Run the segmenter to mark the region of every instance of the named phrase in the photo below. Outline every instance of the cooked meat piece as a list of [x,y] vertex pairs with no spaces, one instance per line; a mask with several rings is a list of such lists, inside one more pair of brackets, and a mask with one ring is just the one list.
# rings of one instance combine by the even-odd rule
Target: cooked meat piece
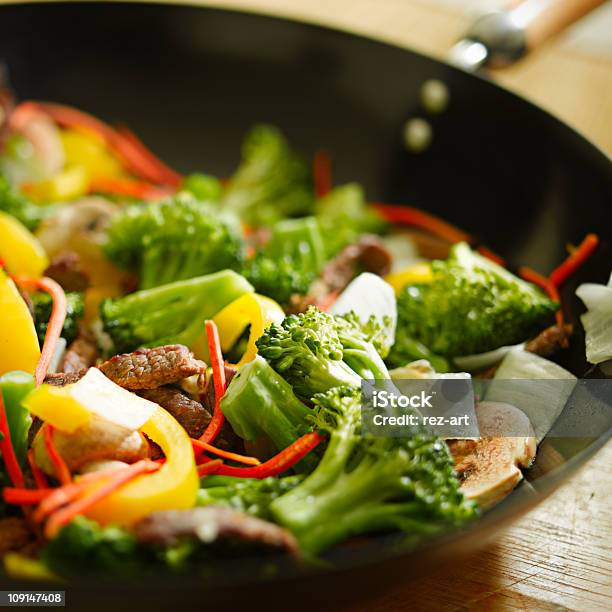
[[123,388],[131,390],[150,389],[174,383],[180,380],[204,371],[206,367],[203,362],[195,359],[191,351],[183,345],[168,345],[158,347],[141,349],[131,353],[118,355],[103,363],[98,367],[105,375]]
[[392,261],[391,255],[378,237],[371,235],[363,235],[358,242],[347,246],[332,260],[326,264],[319,278],[315,280],[311,287],[309,294],[305,296],[295,295],[291,297],[288,309],[290,313],[303,313],[311,304],[322,308],[326,303],[330,293],[339,293],[360,273],[365,271],[384,276],[390,272]]
[[4,557],[8,552],[18,552],[27,556],[31,556],[38,547],[38,542],[35,535],[28,525],[25,519],[20,517],[0,518],[0,557]]
[[45,383],[56,386],[63,386],[75,383],[83,377],[86,373],[88,369],[84,369],[77,372],[65,373],[55,373],[47,374],[44,380]]
[[89,279],[82,267],[78,254],[72,251],[65,251],[59,253],[53,258],[49,267],[45,270],[44,275],[53,279],[61,285],[65,291],[83,291],[89,287]]
[[468,439],[448,440],[447,443],[455,461],[455,469],[462,480],[461,489],[467,498],[477,500],[481,508],[486,509],[501,501],[523,478],[521,470],[530,466],[536,454],[537,443],[530,421],[523,412],[514,406],[499,402],[482,402],[475,406],[481,437],[477,439]]
[[340,291],[361,271],[371,272],[383,276],[390,272],[392,260],[390,254],[377,236],[363,235],[357,243],[345,247],[332,261],[325,266],[321,274],[321,278],[325,283],[329,291]]
[[569,339],[573,332],[573,328],[571,324],[555,325],[549,327],[543,331],[537,336],[526,344],[525,350],[543,357],[550,357],[560,350],[569,347]]
[[202,404],[190,398],[179,390],[173,387],[164,386],[155,389],[143,390],[138,391],[138,395],[159,405],[171,414],[181,425],[186,430],[190,437],[196,438],[200,437],[212,418],[210,412],[204,408]]
[[[82,426],[72,433],[66,433],[56,429],[53,433],[53,440],[55,447],[66,463],[71,472],[78,471],[84,466],[95,461],[114,460],[132,463],[149,456],[149,446],[147,441],[141,433],[132,431],[99,418],[93,418],[86,424]],[[54,466],[47,454],[43,436],[44,432],[44,425],[36,436],[33,442],[34,455],[37,465],[47,474],[54,475]]]
[[451,243],[426,231],[413,228],[401,230],[404,235],[416,245],[419,255],[427,259],[447,259],[449,255],[449,251]]
[[173,545],[185,539],[194,538],[205,544],[211,544],[222,541],[246,543],[276,552],[286,552],[294,556],[298,555],[298,546],[292,534],[279,526],[228,508],[209,506],[182,510],[159,511],[152,514],[138,522],[134,527],[135,536],[142,543],[150,544]]
[[79,336],[68,346],[62,363],[60,368],[64,374],[76,373],[85,370],[94,365],[98,356],[97,344],[89,337],[83,334],[79,334]]

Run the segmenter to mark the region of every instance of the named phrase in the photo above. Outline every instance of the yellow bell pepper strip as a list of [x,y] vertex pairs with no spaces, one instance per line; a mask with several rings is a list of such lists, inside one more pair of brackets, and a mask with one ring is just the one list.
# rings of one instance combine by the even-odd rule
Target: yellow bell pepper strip
[[385,277],[385,281],[391,285],[394,289],[397,297],[404,287],[409,284],[418,283],[430,283],[433,279],[430,263],[422,263],[418,263],[398,272],[391,273]]
[[90,368],[85,376],[75,383],[59,387],[48,385],[42,385],[28,394],[22,402],[24,407],[50,425],[66,433],[73,433],[80,427],[88,423],[94,415],[122,427],[129,429],[136,430],[143,426],[154,413],[157,408],[155,404],[133,394],[115,384],[96,368]]
[[91,180],[102,178],[121,178],[126,176],[121,163],[110,151],[101,137],[93,131],[86,128],[74,129],[61,130],[60,137],[63,147],[67,166],[81,166],[85,168]]
[[89,175],[85,167],[79,165],[69,167],[47,180],[41,181],[34,183],[26,183],[22,185],[22,189],[34,200],[43,203],[50,202],[74,200],[88,193],[90,181]]
[[0,375],[16,370],[20,370],[31,374],[35,372],[40,356],[39,344],[33,320],[27,306],[14,283],[2,268],[0,269]]
[[56,582],[62,582],[61,579],[50,570],[40,561],[25,556],[18,553],[7,553],[4,557],[4,569],[7,575],[12,578],[17,579],[33,581]]
[[34,277],[40,277],[49,264],[49,259],[43,247],[36,237],[20,222],[14,217],[0,210],[0,258],[4,263],[8,271],[12,274],[22,274]]
[[266,328],[273,323],[279,323],[285,318],[285,313],[278,303],[267,297],[256,294],[245,294],[232,302],[212,318],[218,329],[222,349],[225,353],[236,343],[248,325],[250,325],[249,336],[246,349],[237,365],[241,365],[253,360],[257,354],[256,341],[263,333]]
[[155,511],[170,509],[187,509],[195,505],[199,483],[191,441],[187,433],[169,413],[159,407],[140,430],[160,446],[165,455],[166,459],[160,469],[154,473],[141,476],[91,508],[87,513],[89,517],[103,524],[113,523],[123,525],[129,525]]

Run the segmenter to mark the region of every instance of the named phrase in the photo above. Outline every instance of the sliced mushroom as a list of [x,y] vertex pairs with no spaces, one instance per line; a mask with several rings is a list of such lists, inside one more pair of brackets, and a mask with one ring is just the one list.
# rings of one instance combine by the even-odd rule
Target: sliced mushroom
[[461,489],[466,497],[477,501],[482,509],[490,508],[507,496],[523,478],[521,468],[528,468],[535,457],[537,444],[534,432],[530,422],[524,413],[513,405],[499,402],[482,402],[476,406],[476,414],[482,438],[449,440],[447,442],[455,461],[455,469],[462,480]]
[[[128,463],[132,463],[148,456],[149,446],[145,437],[137,431],[133,431],[101,419],[94,417],[86,424],[71,433],[67,433],[56,429],[53,433],[53,441],[55,447],[71,472],[76,472],[88,464],[93,462],[114,460]],[[46,450],[44,439],[44,425],[37,434],[33,442],[34,456],[37,464],[46,474],[55,475],[54,467]]]

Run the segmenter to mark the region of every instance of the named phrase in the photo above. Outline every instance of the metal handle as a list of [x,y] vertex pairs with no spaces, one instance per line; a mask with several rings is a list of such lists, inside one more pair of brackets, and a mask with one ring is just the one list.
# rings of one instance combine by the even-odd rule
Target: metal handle
[[464,68],[474,70],[486,64],[498,67],[512,63],[537,46],[578,20],[591,11],[605,2],[605,0],[527,0],[517,4],[510,10],[487,14],[478,19],[468,31],[464,37],[452,50],[451,59]]

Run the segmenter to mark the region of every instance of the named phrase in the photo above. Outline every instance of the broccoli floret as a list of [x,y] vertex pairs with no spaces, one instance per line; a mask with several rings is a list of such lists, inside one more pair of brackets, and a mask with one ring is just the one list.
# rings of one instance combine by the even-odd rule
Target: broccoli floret
[[436,533],[446,528],[462,524],[476,514],[475,506],[463,498],[448,449],[444,443],[434,436],[416,431],[409,438],[369,437],[360,432],[361,410],[361,395],[359,390],[342,387],[314,397],[317,426],[329,434],[329,443],[317,468],[299,485],[271,503],[270,510],[275,520],[292,531],[306,554],[315,555],[347,537],[375,532],[400,530],[415,538]]
[[281,324],[272,324],[256,342],[260,355],[266,359],[275,370],[289,382],[297,396],[305,400],[310,400],[314,394],[325,391],[335,386],[344,385],[359,387],[362,378],[343,361],[343,349],[338,333],[335,319],[330,315],[319,311],[314,307],[310,307],[306,313],[287,316]]
[[108,258],[120,267],[138,273],[140,289],[145,289],[226,269],[237,269],[241,266],[243,253],[242,241],[235,228],[215,210],[185,192],[172,198],[159,202],[142,203],[131,205],[114,218],[108,231],[107,240],[104,250]]
[[9,182],[4,176],[0,174],[0,211],[10,214],[18,220],[31,231],[35,230],[42,221],[53,214],[57,210],[57,206],[52,205],[40,206],[34,203],[16,188],[12,187]]
[[93,575],[106,574],[120,575],[124,577],[138,573],[142,568],[143,559],[134,536],[128,530],[114,526],[102,527],[97,523],[82,516],[78,516],[62,529],[55,538],[51,539],[41,551],[41,559],[48,568],[59,575],[73,575],[87,572]]
[[390,324],[390,317],[386,316],[381,319],[372,314],[364,324],[353,310],[348,313],[343,315],[336,315],[336,319],[344,319],[350,323],[364,334],[366,340],[372,344],[382,359],[385,359],[389,353],[391,346],[391,341],[389,337],[388,331]]
[[[481,353],[506,345],[515,344],[533,335],[551,319],[557,307],[556,303],[545,296],[537,287],[518,278],[502,267],[472,251],[466,243],[458,243],[452,247],[448,260],[432,262],[433,279],[430,283],[412,284],[404,288],[398,300],[398,332],[423,344],[432,352],[446,358]],[[406,360],[392,358],[392,364],[403,365]]]
[[[290,385],[261,357],[257,358],[241,367],[228,386],[221,403],[221,408],[236,434],[246,441],[264,446],[274,453],[279,452],[290,445],[301,436],[311,431],[312,427],[309,419],[310,411],[294,394]],[[314,465],[309,455],[297,465],[298,471],[311,469]],[[252,406],[258,406],[255,411]]]
[[298,398],[308,401],[314,395],[336,386],[346,385],[359,388],[362,378],[373,379],[388,379],[389,375],[382,359],[361,329],[349,319],[334,316],[321,312],[312,305],[305,313],[287,316],[281,324],[272,324],[256,342],[260,355],[266,359],[275,370],[289,382]]
[[374,209],[368,206],[362,189],[356,182],[334,188],[330,193],[317,201],[315,207],[316,215],[323,237],[327,258],[331,258],[346,246],[357,241],[360,236],[365,233],[380,233],[384,231],[387,224]]
[[227,507],[270,521],[272,517],[269,508],[272,501],[296,487],[303,479],[303,475],[294,475],[282,478],[270,477],[261,480],[230,477],[210,476],[201,479],[201,487],[198,493],[196,504],[202,506],[211,505]]
[[288,217],[297,217],[311,214],[314,202],[311,174],[307,165],[290,148],[282,134],[276,128],[266,125],[257,125],[248,133],[242,147],[242,162],[231,178],[224,195],[222,203],[225,208],[234,212],[245,222],[253,226],[267,225]]
[[211,175],[200,173],[194,173],[185,177],[181,185],[180,190],[190,192],[198,201],[213,202],[218,202],[221,198],[223,189],[220,180]]
[[203,337],[205,320],[211,318],[225,306],[245,293],[252,292],[253,288],[244,277],[230,270],[224,270],[216,273],[133,293],[120,298],[106,300],[101,304],[100,313],[104,331],[112,338],[116,352],[128,352],[143,346],[155,346],[177,343],[184,344],[195,350],[196,343]]
[[[78,334],[78,322],[83,318],[85,306],[83,293],[77,292],[70,292],[66,294],[67,308],[67,312],[61,335],[69,345],[77,336]],[[34,308],[34,314],[35,326],[39,342],[42,347],[51,313],[53,304],[53,300],[49,294],[41,292],[37,292],[31,296],[32,303]]]
[[259,252],[246,262],[243,272],[244,275],[254,287],[256,292],[269,297],[281,304],[287,304],[293,294],[302,295],[307,293],[316,275],[308,270],[301,269],[293,258],[289,257],[276,258],[270,256],[263,252]]

